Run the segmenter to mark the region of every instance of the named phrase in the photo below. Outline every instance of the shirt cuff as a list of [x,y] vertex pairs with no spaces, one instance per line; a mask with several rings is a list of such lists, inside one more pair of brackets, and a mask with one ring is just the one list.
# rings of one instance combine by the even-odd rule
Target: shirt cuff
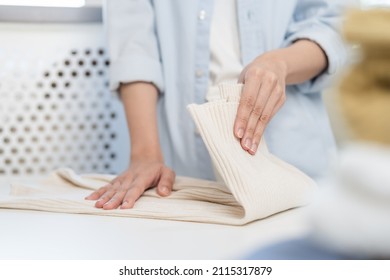
[[110,71],[110,90],[117,93],[119,89],[120,83],[128,83],[135,82],[139,81],[152,83],[156,86],[160,93],[164,92],[164,87],[162,71],[160,62],[150,58],[151,57],[143,56],[138,54],[134,55],[123,56],[116,60],[111,62]]
[[316,43],[321,47],[327,57],[328,65],[327,69],[322,73],[314,78],[302,84],[295,85],[299,91],[306,93],[317,92],[321,91],[333,81],[334,74],[345,64],[346,50],[345,45],[339,34],[332,29],[319,26],[318,27],[312,26],[314,27],[307,28],[291,35],[286,41],[286,46],[290,45],[294,42],[300,39],[307,39]]

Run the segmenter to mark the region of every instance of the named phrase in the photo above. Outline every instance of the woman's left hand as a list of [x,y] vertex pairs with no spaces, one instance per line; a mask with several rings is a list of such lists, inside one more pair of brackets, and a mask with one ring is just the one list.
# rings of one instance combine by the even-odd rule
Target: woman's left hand
[[286,98],[285,90],[286,84],[287,68],[287,64],[275,54],[267,53],[258,57],[251,63],[245,67],[240,76],[239,82],[244,84],[234,126],[234,133],[236,137],[240,139],[241,145],[243,149],[253,155],[255,154],[266,126],[282,106],[285,102]]

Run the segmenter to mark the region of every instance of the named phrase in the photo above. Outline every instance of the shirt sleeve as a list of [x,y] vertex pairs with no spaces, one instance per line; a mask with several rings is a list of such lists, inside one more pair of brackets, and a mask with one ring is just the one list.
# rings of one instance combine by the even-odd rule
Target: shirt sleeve
[[140,81],[153,83],[161,93],[164,89],[162,69],[156,32],[154,10],[152,4],[149,0],[120,0],[110,1],[106,0],[105,5],[106,10],[105,15],[106,28],[110,58],[110,89],[117,92],[121,83],[126,83]]
[[342,15],[346,5],[336,2],[343,2],[343,1],[309,0],[298,0],[292,21],[289,27],[285,41],[285,46],[291,45],[295,41],[301,39],[308,39],[318,44],[327,56],[328,66],[326,70],[316,77],[304,83],[293,86],[297,88],[298,91],[306,93],[317,92],[321,91],[331,82],[334,75],[345,63],[346,51],[346,47],[341,36],[339,31],[342,23]]

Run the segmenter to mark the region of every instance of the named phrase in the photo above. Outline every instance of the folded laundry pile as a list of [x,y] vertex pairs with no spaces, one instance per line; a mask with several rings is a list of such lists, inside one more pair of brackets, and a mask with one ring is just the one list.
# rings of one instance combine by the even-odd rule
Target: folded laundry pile
[[361,258],[390,258],[390,107],[390,10],[378,10],[356,11],[351,12],[345,24],[345,37],[351,42],[361,45],[362,55],[361,61],[353,66],[341,83],[339,93],[342,109],[354,137],[351,143],[346,143],[344,148],[341,152],[339,165],[336,169],[331,184],[320,193],[317,202],[313,204],[312,214],[313,238],[322,246],[344,255],[357,256]]
[[0,208],[28,209],[57,212],[90,214],[163,219],[237,225],[242,225],[260,219],[265,218],[276,213],[307,204],[309,195],[316,187],[315,182],[299,170],[272,155],[268,150],[263,139],[255,156],[250,155],[241,148],[239,141],[233,134],[233,125],[238,106],[242,85],[236,85],[222,84],[215,90],[212,98],[206,103],[201,105],[191,104],[188,108],[206,145],[217,170],[223,182],[215,182],[177,176],[172,194],[165,198],[159,197],[154,189],[148,189],[137,202],[133,209],[102,210],[94,207],[94,201],[84,200],[84,197],[113,179],[114,175],[98,174],[88,174],[78,175],[73,170],[66,168],[58,169],[42,181],[26,183],[12,183],[10,195],[0,197]]
[[389,122],[390,94],[390,13],[388,9],[377,9],[379,10],[359,11],[351,11],[345,24],[344,30],[345,38],[350,42],[359,45],[361,50],[361,60],[351,68],[343,79],[339,91],[339,95],[343,113],[356,139],[390,144],[390,126]]
[[312,238],[319,246],[345,256],[364,258],[390,258],[390,175],[389,171],[390,163],[390,147],[386,148],[380,145],[376,145],[360,143],[356,143],[344,148],[340,156],[340,163],[333,180],[318,193],[318,199],[313,201],[310,207],[311,211]]

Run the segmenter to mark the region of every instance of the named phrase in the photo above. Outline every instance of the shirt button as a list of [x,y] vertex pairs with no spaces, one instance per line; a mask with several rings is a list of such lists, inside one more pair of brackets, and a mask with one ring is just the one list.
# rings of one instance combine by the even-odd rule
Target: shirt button
[[195,73],[197,78],[200,78],[204,76],[204,71],[203,71],[199,69],[195,71],[197,72]]
[[204,20],[205,20],[207,14],[205,10],[201,10],[199,13],[198,18],[203,21]]

